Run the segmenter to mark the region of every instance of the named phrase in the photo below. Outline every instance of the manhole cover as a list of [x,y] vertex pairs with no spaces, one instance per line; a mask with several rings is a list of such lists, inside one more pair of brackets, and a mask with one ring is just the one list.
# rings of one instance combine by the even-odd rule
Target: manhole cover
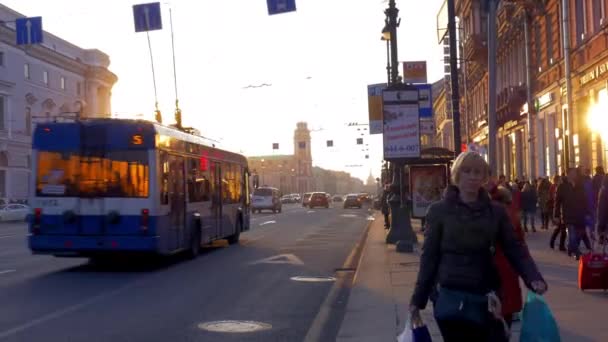
[[304,282],[332,282],[336,280],[334,277],[318,276],[297,276],[295,277],[291,277],[291,280],[295,281]]
[[260,322],[250,321],[245,321],[227,320],[225,321],[219,321],[203,323],[199,324],[198,327],[200,329],[213,332],[228,333],[248,333],[272,329],[272,325]]

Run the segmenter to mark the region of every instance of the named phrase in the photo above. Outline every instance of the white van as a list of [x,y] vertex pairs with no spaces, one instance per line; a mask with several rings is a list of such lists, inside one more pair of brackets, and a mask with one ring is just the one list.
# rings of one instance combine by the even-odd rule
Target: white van
[[253,213],[257,212],[261,212],[263,210],[272,210],[274,213],[283,211],[282,210],[281,195],[279,190],[275,188],[267,187],[261,187],[254,190],[252,197],[252,201],[251,206]]

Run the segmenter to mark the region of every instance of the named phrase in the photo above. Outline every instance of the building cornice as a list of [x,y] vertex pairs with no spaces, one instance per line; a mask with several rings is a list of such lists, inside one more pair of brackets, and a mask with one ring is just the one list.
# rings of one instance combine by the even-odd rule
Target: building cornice
[[0,24],[0,41],[24,52],[25,55],[32,57],[65,70],[84,76],[87,70],[90,66],[70,57],[64,55],[45,46],[41,45],[15,46],[15,31]]

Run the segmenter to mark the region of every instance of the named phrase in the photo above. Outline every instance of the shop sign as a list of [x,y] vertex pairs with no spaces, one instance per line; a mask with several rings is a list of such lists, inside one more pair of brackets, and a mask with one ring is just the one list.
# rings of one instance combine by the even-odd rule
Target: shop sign
[[549,105],[553,102],[554,98],[553,93],[549,92],[535,99],[535,108],[537,111]]
[[512,121],[514,120],[510,121],[506,123],[505,122],[504,129],[505,131],[510,129],[518,125],[518,121]]
[[581,86],[584,86],[586,84],[599,78],[605,74],[608,73],[608,61],[600,64],[596,66],[591,70],[583,75],[579,80]]

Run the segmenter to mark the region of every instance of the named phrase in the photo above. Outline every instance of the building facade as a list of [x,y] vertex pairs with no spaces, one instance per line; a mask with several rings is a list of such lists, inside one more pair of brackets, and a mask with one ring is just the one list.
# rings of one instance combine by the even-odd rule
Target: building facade
[[[523,179],[539,176],[551,176],[565,172],[566,145],[568,147],[569,167],[579,166],[590,169],[607,164],[608,121],[605,117],[608,110],[608,42],[605,37],[608,32],[608,20],[606,16],[607,0],[558,0],[530,1],[500,2],[497,13],[498,38],[497,45],[497,158],[500,172],[512,179]],[[468,109],[463,117],[469,128],[465,137],[482,146],[487,146],[488,137],[487,120],[488,113],[487,102],[488,93],[487,72],[487,18],[484,0],[457,0],[457,14],[461,21],[463,35],[464,79],[468,85],[464,100]],[[570,75],[566,75],[563,29],[563,6],[568,1],[569,7],[568,19]],[[572,108],[568,108],[567,77],[572,81]],[[527,121],[528,110],[532,118],[530,126]],[[531,83],[526,81],[529,70]],[[532,94],[529,102],[528,90]],[[533,163],[528,162],[531,154]]]
[[253,156],[248,158],[250,171],[259,176],[260,185],[276,187],[285,194],[292,193],[302,193],[314,190],[314,184],[312,166],[312,161],[311,140],[310,131],[305,122],[299,122],[294,133],[294,155],[281,155]]
[[104,116],[109,117],[111,112],[110,100],[112,88],[118,77],[108,70],[110,62],[109,56],[98,50],[92,49],[83,49],[44,31],[44,43],[40,45],[16,46],[15,19],[25,16],[0,4],[0,30],[0,200],[27,200],[31,163],[31,136],[36,122],[50,120],[75,113],[85,117]]

